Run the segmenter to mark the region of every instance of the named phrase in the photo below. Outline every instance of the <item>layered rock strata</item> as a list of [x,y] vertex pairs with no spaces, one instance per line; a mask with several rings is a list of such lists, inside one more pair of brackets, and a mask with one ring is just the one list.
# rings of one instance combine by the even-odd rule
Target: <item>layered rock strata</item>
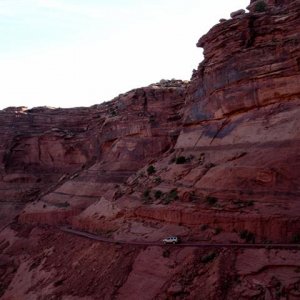
[[[0,296],[4,299],[147,299],[300,299],[299,251],[287,245],[285,250],[274,249],[274,243],[300,243],[300,161],[299,157],[300,135],[300,76],[299,59],[300,1],[251,1],[248,13],[241,11],[233,13],[231,20],[223,20],[198,41],[198,46],[204,48],[205,59],[194,72],[190,82],[165,81],[121,95],[110,102],[88,108],[69,109],[27,108],[11,108],[0,112],[2,142],[0,147],[0,174],[1,224],[0,239]],[[265,247],[250,249],[215,247],[203,249],[191,247],[161,247],[156,243],[168,235],[178,235],[190,243],[265,243]],[[65,234],[49,226],[67,223],[81,230],[94,232],[116,244],[97,243]],[[135,241],[152,243],[140,246],[116,243],[119,241]],[[33,200],[21,211],[21,204]],[[5,226],[14,219],[12,226]]]
[[122,183],[133,173],[155,157],[166,151],[174,144],[179,133],[177,128],[181,119],[180,110],[183,104],[186,88],[186,82],[173,80],[163,82],[139,89],[133,90],[116,98],[110,102],[88,108],[64,109],[37,108],[29,110],[24,108],[16,109],[11,108],[0,112],[0,116],[2,123],[3,142],[1,146],[1,190],[0,197],[2,201],[26,201],[41,198],[58,208],[62,206],[71,206],[82,207],[98,199],[107,191],[112,191],[118,185]]

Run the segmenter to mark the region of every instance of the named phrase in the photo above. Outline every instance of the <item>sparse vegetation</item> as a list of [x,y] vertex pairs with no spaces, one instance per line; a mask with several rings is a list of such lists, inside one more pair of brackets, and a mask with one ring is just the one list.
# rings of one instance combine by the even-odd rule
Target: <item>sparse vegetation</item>
[[300,234],[294,234],[292,237],[291,242],[297,244],[299,244],[300,242]]
[[239,233],[241,234],[239,235],[241,239],[245,240],[248,243],[255,243],[255,237],[254,233],[251,232],[247,230],[243,230]]
[[154,180],[154,181],[156,184],[160,184],[162,181],[161,177],[156,177]]
[[61,208],[65,208],[70,206],[69,202],[67,201],[66,201],[62,203],[57,203],[56,206]]
[[206,163],[204,167],[207,169],[210,169],[216,166],[214,163],[207,163],[207,165]]
[[148,189],[144,191],[143,196],[145,198],[149,198],[150,196],[150,190]]
[[112,228],[105,229],[97,228],[92,231],[97,235],[101,236],[110,237],[112,236],[114,231],[116,230]]
[[149,123],[154,123],[155,121],[155,116],[151,115],[149,118]]
[[201,258],[201,262],[203,263],[207,263],[213,260],[214,260],[217,255],[218,254],[214,251],[213,251],[209,252],[209,253],[202,256]]
[[254,9],[256,13],[257,12],[265,12],[267,9],[267,3],[266,5],[265,1],[258,1],[255,5]]
[[142,199],[144,203],[149,203],[151,200],[151,191],[148,189],[146,189],[143,193],[143,197]]
[[215,227],[214,234],[217,235],[222,232],[222,228],[221,227],[217,227],[216,229]]
[[169,164],[175,163],[176,159],[176,157],[172,157],[169,162]]
[[254,201],[252,200],[245,201],[238,199],[236,200],[235,201],[234,199],[233,204],[236,205],[241,208],[244,207],[249,207],[254,205]]
[[168,258],[170,255],[170,250],[168,249],[164,249],[163,252],[163,254],[162,254],[164,258]]
[[204,230],[208,229],[208,225],[206,224],[202,224],[200,227],[201,232],[202,231],[206,231]]
[[109,110],[110,116],[115,117],[113,116],[117,116],[117,112],[114,108],[110,108]]
[[212,206],[213,205],[214,205],[218,202],[218,198],[211,196],[207,196],[205,199],[208,204]]
[[297,268],[293,271],[296,273],[300,273],[300,267],[295,267]]
[[188,161],[187,160],[184,156],[180,156],[176,158],[176,164],[184,164]]
[[152,165],[150,165],[147,169],[147,173],[149,176],[155,173],[156,171],[155,167]]
[[163,204],[168,204],[178,199],[178,194],[177,189],[173,189],[167,194],[166,194],[163,200]]
[[163,195],[162,191],[158,190],[157,191],[156,190],[154,195],[155,199],[157,199],[161,198],[162,194]]

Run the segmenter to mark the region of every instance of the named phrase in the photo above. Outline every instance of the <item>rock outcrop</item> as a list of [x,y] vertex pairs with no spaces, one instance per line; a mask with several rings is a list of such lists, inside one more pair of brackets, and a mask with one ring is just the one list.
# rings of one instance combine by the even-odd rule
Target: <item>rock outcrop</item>
[[[0,201],[1,207],[0,230],[0,294],[6,299],[18,299],[27,294],[30,300],[45,297],[60,299],[188,299],[298,299],[300,294],[299,265],[298,251],[292,245],[300,242],[300,79],[300,2],[296,0],[257,0],[250,3],[248,13],[243,10],[232,13],[230,20],[223,20],[198,41],[197,46],[204,48],[204,59],[193,73],[191,81],[167,80],[120,95],[109,102],[87,108],[55,109],[42,107],[33,109],[8,108],[0,112]],[[53,225],[68,224],[78,229],[95,233],[115,241],[148,242],[145,246],[97,243],[60,233]],[[180,248],[161,248],[157,241],[168,235],[180,235],[184,241],[212,243],[212,249]],[[267,245],[261,249],[215,248],[213,243],[259,243]],[[274,243],[288,243],[285,250],[274,249]],[[21,276],[31,279],[24,282],[20,281]]]
[[0,186],[0,197],[1,201],[22,202],[44,199],[49,204],[57,207],[66,206],[84,207],[96,200],[108,191],[117,190],[113,195],[118,193],[117,186],[125,181],[129,176],[147,163],[170,149],[174,144],[179,133],[181,117],[179,112],[184,102],[187,83],[179,80],[164,81],[131,91],[116,98],[110,102],[88,108],[62,109],[55,109],[43,107],[31,109],[21,108],[10,108],[0,112],[0,117],[2,124],[0,131],[3,136],[0,154],[1,161]]

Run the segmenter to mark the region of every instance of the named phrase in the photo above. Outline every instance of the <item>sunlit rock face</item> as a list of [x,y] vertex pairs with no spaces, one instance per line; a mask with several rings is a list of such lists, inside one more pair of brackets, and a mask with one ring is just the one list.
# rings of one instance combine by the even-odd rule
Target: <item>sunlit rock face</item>
[[[251,1],[248,12],[241,10],[231,13],[231,19],[223,20],[198,41],[197,45],[204,48],[204,59],[193,73],[191,81],[166,80],[122,94],[109,102],[87,108],[66,109],[11,107],[0,112],[0,296],[4,299],[167,299],[300,299],[299,252],[293,248],[300,240],[300,46],[300,1]],[[160,241],[170,235],[180,236],[187,244],[212,243],[224,246],[206,248],[161,246]],[[105,240],[99,243],[63,232],[58,229],[59,225],[68,225],[78,230],[92,232]],[[239,244],[261,243],[258,249],[227,246],[232,243]],[[273,243],[286,243],[285,249],[277,249]]]
[[82,182],[74,183],[74,188],[88,181],[94,181],[96,190],[102,183],[122,183],[127,177],[145,164],[147,160],[155,158],[167,150],[173,145],[178,134],[177,126],[182,118],[179,111],[183,104],[187,83],[174,80],[151,85],[151,86],[134,90],[119,96],[110,102],[88,108],[56,109],[45,107],[31,109],[21,108],[10,108],[0,111],[1,124],[0,129],[2,138],[0,148],[0,162],[1,180],[0,199],[4,200],[27,201],[47,192],[47,189],[54,189],[76,174],[83,173]]
[[[300,183],[299,178],[300,163],[298,155],[300,131],[299,117],[300,91],[300,70],[299,66],[300,46],[300,10],[299,1],[269,1],[266,6],[266,10],[261,12],[254,11],[221,23],[212,28],[207,34],[200,39],[197,45],[204,48],[205,59],[194,72],[188,89],[184,111],[183,128],[177,140],[175,148],[189,153],[214,166],[206,170],[204,165],[192,166],[186,178],[182,177],[182,182],[192,182],[192,191],[199,195],[211,195],[224,200],[228,209],[232,209],[232,204],[238,199],[258,201],[257,212],[247,213],[258,220],[253,222],[257,229],[250,229],[261,236],[272,236],[272,239],[289,240],[299,230],[300,196],[298,187]],[[234,223],[239,224],[240,221],[233,216]],[[293,232],[292,227],[297,228]]]
[[217,25],[198,41],[197,45],[204,48],[205,59],[194,73],[189,90],[190,114],[188,110],[186,116],[187,122],[198,121],[223,117],[238,112],[245,111],[249,109],[262,107],[274,103],[281,103],[299,98],[299,25],[299,3],[294,1],[288,6],[283,6],[279,9],[271,9],[265,12],[255,12],[249,13],[240,18],[232,19]]

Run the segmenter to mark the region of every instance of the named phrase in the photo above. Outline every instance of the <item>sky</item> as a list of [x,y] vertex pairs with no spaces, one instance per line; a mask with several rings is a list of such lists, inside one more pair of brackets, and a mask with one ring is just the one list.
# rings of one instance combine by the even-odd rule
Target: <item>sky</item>
[[10,106],[23,106],[32,107],[41,106],[64,107],[88,106],[110,100],[122,93],[166,79],[190,79],[192,72],[202,60],[202,49],[196,47],[197,40],[222,18],[230,18],[230,12],[246,7],[251,0],[102,0],[0,0],[0,109]]

